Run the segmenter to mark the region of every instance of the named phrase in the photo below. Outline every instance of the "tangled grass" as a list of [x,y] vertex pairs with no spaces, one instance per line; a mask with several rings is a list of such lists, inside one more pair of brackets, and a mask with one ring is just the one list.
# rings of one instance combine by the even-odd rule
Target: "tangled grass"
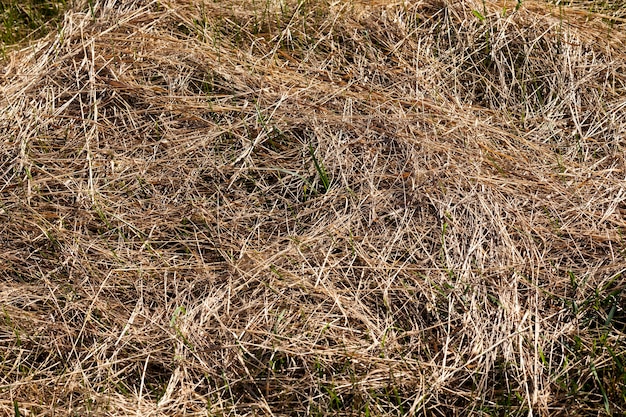
[[57,31],[27,47],[8,53],[0,75],[0,414],[20,416],[85,415],[127,416],[353,415],[496,416],[623,415],[626,411],[625,217],[626,213],[626,54],[623,9],[597,10],[577,2],[556,5],[541,1],[370,0],[196,1],[102,0],[71,8]]

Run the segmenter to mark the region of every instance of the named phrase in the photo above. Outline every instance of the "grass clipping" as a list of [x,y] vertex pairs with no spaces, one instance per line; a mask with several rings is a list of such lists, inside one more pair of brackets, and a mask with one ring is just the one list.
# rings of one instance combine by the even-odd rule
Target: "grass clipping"
[[110,0],[67,13],[59,30],[33,45],[10,53],[1,71],[0,108],[0,415],[212,415],[621,415],[626,412],[625,213],[626,56],[624,28],[592,14],[539,2],[466,2],[431,0],[412,2],[369,1],[159,2]]

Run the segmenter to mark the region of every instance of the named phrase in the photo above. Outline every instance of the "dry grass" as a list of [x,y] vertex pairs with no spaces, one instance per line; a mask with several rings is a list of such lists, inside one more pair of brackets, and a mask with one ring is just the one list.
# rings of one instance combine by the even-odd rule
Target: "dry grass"
[[604,13],[540,2],[467,1],[183,1],[109,0],[67,13],[61,29],[30,47],[11,52],[2,68],[0,94],[0,414],[28,416],[361,415],[494,416],[623,415],[626,411],[625,285],[626,171],[626,34],[620,19],[607,23]]

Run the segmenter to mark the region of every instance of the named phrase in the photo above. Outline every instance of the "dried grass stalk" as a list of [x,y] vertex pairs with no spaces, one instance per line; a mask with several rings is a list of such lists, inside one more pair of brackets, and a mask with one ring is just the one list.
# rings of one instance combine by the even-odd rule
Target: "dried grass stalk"
[[68,13],[59,32],[6,57],[0,90],[0,297],[1,309],[0,413],[20,415],[531,415],[625,414],[624,280],[626,69],[623,31],[577,9],[527,1],[516,11],[514,1],[234,1],[107,1]]

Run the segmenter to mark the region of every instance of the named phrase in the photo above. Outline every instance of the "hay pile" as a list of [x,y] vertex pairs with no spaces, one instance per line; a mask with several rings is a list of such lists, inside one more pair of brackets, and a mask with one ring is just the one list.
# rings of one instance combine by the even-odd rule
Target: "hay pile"
[[11,52],[2,68],[0,94],[0,414],[9,415],[422,415],[589,415],[626,413],[625,341],[626,113],[626,35],[619,17],[608,23],[592,13],[538,2],[468,1],[184,1],[106,0],[67,14],[60,30],[28,48]]

